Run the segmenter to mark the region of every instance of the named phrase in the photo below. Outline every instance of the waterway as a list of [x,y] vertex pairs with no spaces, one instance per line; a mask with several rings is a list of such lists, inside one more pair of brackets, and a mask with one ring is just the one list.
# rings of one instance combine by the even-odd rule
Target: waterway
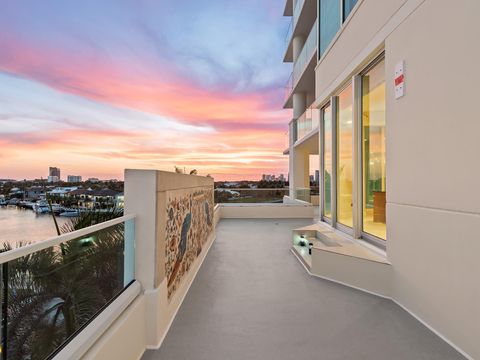
[[[18,243],[22,243],[23,246],[26,243],[36,242],[48,239],[57,235],[56,230],[52,216],[48,214],[36,214],[34,211],[26,209],[22,209],[10,206],[6,207],[0,207],[0,247],[5,243],[9,243],[12,247],[16,247]],[[57,217],[57,221],[60,227],[61,226],[70,220],[66,218]]]

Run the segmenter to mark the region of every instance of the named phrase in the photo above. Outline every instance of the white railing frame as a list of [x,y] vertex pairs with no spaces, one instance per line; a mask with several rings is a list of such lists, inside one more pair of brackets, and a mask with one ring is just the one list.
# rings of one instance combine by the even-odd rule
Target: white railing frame
[[50,238],[46,240],[30,244],[25,246],[0,253],[0,264],[8,262],[54,246],[76,239],[124,222],[135,219],[135,214],[130,214],[97,224],[78,230],[58,236]]

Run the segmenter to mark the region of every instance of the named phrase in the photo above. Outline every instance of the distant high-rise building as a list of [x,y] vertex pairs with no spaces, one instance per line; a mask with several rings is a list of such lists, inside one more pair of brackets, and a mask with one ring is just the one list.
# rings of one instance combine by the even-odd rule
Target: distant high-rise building
[[60,181],[60,168],[54,167],[49,167],[49,171],[48,182],[56,182]]
[[310,182],[313,183],[315,179],[313,175],[310,175]]
[[280,181],[284,182],[285,181],[285,177],[284,174],[280,174],[279,178],[277,179]]
[[72,175],[68,175],[67,178],[67,182],[71,183],[75,183],[82,182],[82,176]]
[[318,184],[319,184],[319,176],[320,174],[319,170],[315,170],[315,183]]

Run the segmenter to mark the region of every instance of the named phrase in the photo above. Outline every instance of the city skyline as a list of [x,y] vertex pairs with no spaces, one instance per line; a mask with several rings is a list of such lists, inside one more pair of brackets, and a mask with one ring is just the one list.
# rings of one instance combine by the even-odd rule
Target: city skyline
[[287,173],[287,158],[282,155],[285,145],[283,134],[287,131],[288,112],[282,111],[283,87],[290,69],[277,61],[283,54],[288,21],[281,18],[282,4],[273,0],[262,2],[209,0],[201,4],[191,1],[168,3],[141,1],[133,3],[106,1],[101,3],[90,1],[75,4],[52,0],[47,6],[32,1],[5,4],[0,15],[1,46],[0,63],[0,177],[20,179],[38,177],[51,162],[70,173],[90,177],[123,179],[123,168],[155,168],[173,171],[175,166],[197,169],[200,175],[212,174],[216,180],[258,179],[264,173]]

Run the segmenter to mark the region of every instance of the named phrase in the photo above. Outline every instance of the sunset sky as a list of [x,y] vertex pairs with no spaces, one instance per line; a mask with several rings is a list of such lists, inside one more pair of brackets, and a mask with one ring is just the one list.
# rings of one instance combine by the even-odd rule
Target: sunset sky
[[63,179],[67,174],[106,178],[123,178],[123,168],[149,168],[173,170],[174,165],[198,170],[200,174],[212,174],[216,180],[257,179],[262,173],[287,174],[288,160],[283,153],[290,112],[282,109],[284,88],[290,67],[282,63],[288,20],[282,16],[284,2],[276,0],[120,0],[45,1],[31,0],[2,2],[0,14],[0,178],[30,179],[48,176],[48,165],[61,167]]

